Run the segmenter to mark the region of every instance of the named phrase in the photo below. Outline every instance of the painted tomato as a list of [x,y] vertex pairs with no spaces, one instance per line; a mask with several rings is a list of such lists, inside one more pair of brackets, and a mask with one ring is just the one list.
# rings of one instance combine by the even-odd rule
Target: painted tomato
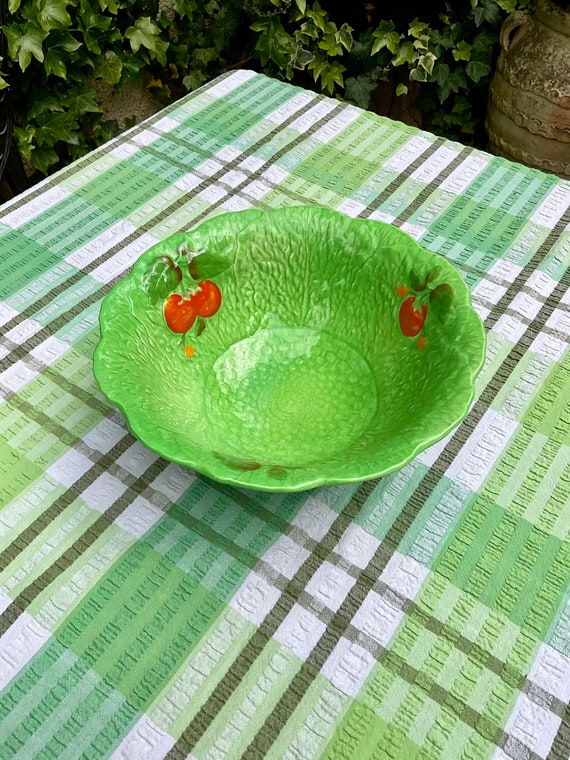
[[164,303],[164,315],[169,329],[175,333],[185,333],[191,328],[195,321],[197,313],[192,299],[185,299],[180,295],[175,293],[169,296]]
[[404,301],[401,306],[399,312],[399,323],[403,334],[407,337],[415,337],[420,333],[424,325],[426,319],[428,307],[424,303],[418,310],[415,306],[415,297],[411,296]]
[[204,280],[198,283],[198,290],[193,295],[191,300],[194,308],[197,314],[202,317],[209,317],[214,315],[220,308],[222,297],[220,289],[212,280]]

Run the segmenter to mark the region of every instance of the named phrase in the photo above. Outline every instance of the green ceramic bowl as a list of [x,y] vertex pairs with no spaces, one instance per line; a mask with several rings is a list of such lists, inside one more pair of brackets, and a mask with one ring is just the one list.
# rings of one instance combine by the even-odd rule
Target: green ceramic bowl
[[443,258],[424,250],[405,233],[383,222],[352,219],[330,209],[302,206],[270,211],[248,210],[210,218],[190,232],[174,235],[145,252],[125,279],[116,285],[104,300],[100,315],[101,339],[95,353],[94,372],[104,395],[123,412],[133,433],[150,448],[166,458],[195,469],[216,480],[262,490],[291,491],[368,479],[396,470],[451,431],[466,416],[474,395],[474,382],[485,358],[485,336],[481,321],[472,308],[469,290],[456,270]]

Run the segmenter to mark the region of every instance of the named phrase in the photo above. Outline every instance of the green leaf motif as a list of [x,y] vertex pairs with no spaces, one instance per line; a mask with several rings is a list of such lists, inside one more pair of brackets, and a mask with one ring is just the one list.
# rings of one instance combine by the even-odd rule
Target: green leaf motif
[[426,289],[427,285],[427,277],[423,277],[419,274],[415,268],[412,268],[410,272],[410,281],[412,289],[417,292],[420,292]]
[[205,252],[192,257],[189,263],[189,271],[192,278],[197,280],[202,279],[211,279],[220,274],[231,266],[231,260],[226,257],[217,254],[213,254]]
[[429,271],[426,278],[427,283],[434,282],[440,275],[441,277],[442,271],[443,271],[441,266],[436,266]]
[[431,309],[437,318],[443,322],[448,317],[453,300],[453,291],[450,285],[446,283],[443,283],[434,288],[429,297]]
[[213,454],[221,461],[229,467],[233,469],[246,472],[260,469],[261,465],[260,463],[252,459],[243,459],[217,452]]
[[175,265],[174,261],[167,256],[162,256],[154,260],[145,277],[145,289],[150,298],[151,302],[155,303],[160,300],[165,298],[174,291],[182,279],[182,274],[180,268]]

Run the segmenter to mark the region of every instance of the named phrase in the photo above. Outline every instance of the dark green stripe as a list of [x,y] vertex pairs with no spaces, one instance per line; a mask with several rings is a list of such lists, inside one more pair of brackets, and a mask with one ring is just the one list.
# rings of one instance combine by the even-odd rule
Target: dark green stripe
[[566,706],[566,707],[561,724],[554,739],[551,749],[547,757],[547,760],[568,760],[570,757],[570,704]]
[[[428,160],[440,147],[447,142],[444,138],[438,137],[424,149],[420,155],[388,184],[368,205],[366,209],[360,216],[367,219],[373,211],[378,210],[381,205],[408,179],[411,174]],[[427,188],[431,187],[436,190],[439,183],[434,180],[426,188],[421,190],[420,194],[426,192]],[[442,175],[438,175],[438,181],[440,176],[444,176],[442,172]],[[427,193],[431,194],[432,190]]]

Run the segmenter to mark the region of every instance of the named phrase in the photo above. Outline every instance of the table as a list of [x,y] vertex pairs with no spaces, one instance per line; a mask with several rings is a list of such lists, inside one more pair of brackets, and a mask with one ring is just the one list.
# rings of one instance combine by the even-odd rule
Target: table
[[[215,80],[3,206],[0,219],[0,686],[0,758],[123,758],[255,758],[320,760],[569,758],[570,736],[570,183],[434,136],[258,74],[239,70]],[[266,208],[315,203],[394,224],[456,265],[469,285],[488,334],[487,356],[471,411],[459,428],[398,472],[374,481],[289,494],[247,491],[214,482],[155,456],[129,433],[122,417],[99,393],[91,371],[101,299],[147,247],[214,214],[256,206]]]

